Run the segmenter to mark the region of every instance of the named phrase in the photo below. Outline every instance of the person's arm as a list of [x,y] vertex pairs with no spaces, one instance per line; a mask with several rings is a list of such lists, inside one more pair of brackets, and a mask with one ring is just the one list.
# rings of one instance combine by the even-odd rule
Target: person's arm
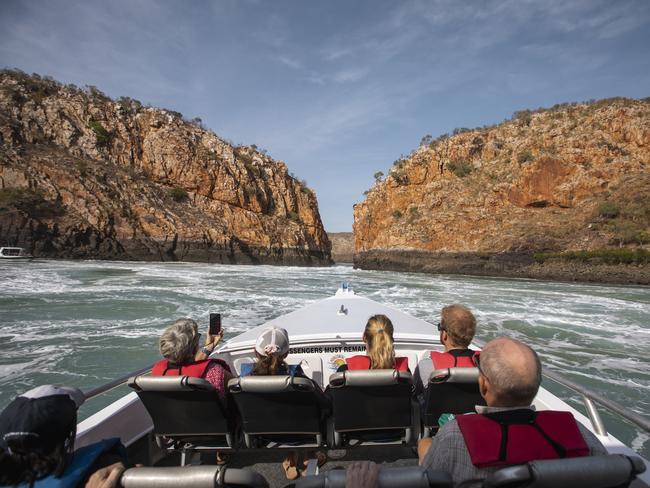
[[201,350],[199,350],[195,356],[195,361],[203,360],[208,358],[218,344],[222,338],[224,333],[224,329],[221,329],[218,335],[212,336],[209,332],[209,328],[208,328],[205,345]]

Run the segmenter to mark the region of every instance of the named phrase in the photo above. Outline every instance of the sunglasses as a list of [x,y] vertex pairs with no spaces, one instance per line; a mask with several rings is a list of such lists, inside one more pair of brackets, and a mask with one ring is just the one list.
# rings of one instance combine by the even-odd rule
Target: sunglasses
[[484,376],[485,378],[489,380],[488,376],[485,373],[482,369],[480,363],[480,355],[477,355],[474,360],[477,368],[480,374]]
[[438,322],[437,325],[437,330],[440,331],[446,331],[445,327],[440,323],[442,322]]

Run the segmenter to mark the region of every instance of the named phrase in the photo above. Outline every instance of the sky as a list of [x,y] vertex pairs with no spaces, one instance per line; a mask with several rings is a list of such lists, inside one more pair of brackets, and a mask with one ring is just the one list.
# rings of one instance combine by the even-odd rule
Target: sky
[[325,0],[217,0],[213,1],[91,0],[0,0],[0,66],[51,76],[61,82],[96,86],[113,98],[126,95],[148,104],[181,112],[187,118],[201,117],[205,126],[236,144],[255,144],[288,165],[289,170],[315,190],[326,231],[351,231],[354,204],[363,200],[363,192],[371,187],[377,170],[386,173],[396,159],[415,150],[424,134],[439,135],[460,127],[473,127],[501,122],[517,110],[610,96],[650,97],[650,0],[500,0],[468,1],[446,0]]

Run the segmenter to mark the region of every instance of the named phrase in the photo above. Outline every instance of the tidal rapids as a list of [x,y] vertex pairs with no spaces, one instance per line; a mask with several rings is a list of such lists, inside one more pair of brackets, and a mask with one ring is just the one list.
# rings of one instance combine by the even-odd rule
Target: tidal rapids
[[[66,384],[88,389],[158,360],[157,341],[163,328],[177,318],[190,316],[206,327],[209,312],[222,312],[226,339],[282,314],[333,294],[341,282],[347,281],[356,292],[436,324],[442,305],[461,302],[472,308],[479,322],[477,337],[484,341],[503,334],[518,338],[537,349],[545,368],[556,370],[645,416],[650,409],[650,287],[578,284],[524,280],[354,270],[348,266],[320,268],[94,261],[37,261],[0,264],[0,409],[17,394],[39,384]],[[650,459],[650,436],[599,408],[608,430],[645,457]],[[83,419],[128,391],[123,386],[83,406],[80,414]],[[543,385],[584,412],[579,396],[545,378]],[[359,323],[360,336],[365,324]]]

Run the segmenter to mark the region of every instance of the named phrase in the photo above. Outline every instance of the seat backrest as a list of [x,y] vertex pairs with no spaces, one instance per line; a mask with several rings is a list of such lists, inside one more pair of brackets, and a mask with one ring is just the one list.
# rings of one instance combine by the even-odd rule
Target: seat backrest
[[334,429],[339,432],[365,430],[407,428],[412,426],[412,378],[411,373],[389,369],[384,370],[350,370],[333,374],[330,378],[328,392],[332,398],[334,414]]
[[203,436],[225,435],[229,432],[231,423],[229,415],[219,398],[218,394],[212,385],[204,379],[185,376],[137,376],[130,379],[128,383],[136,392],[153,420],[155,434],[169,437],[194,435]]
[[276,376],[248,376],[231,379],[227,385],[239,410],[242,421],[242,430],[247,434],[322,434],[322,425],[325,413],[324,409],[328,402],[319,387],[310,379],[302,377],[280,375]]
[[122,476],[121,483],[124,488],[175,488],[181,486],[187,488],[208,488],[230,486],[258,488],[268,488],[268,483],[261,475],[249,469],[236,469],[217,466],[188,466],[184,467],[139,467],[128,469]]
[[535,488],[551,488],[563,486],[569,486],[573,488],[610,488],[627,487],[638,474],[645,471],[645,464],[640,458],[616,454],[611,455],[591,456],[576,458],[552,460],[533,461],[526,464],[503,468],[491,474],[482,485],[487,488],[505,487],[510,488],[526,487]]
[[478,383],[478,368],[455,367],[435,370],[431,373],[425,393],[425,400],[422,415],[424,427],[437,426],[440,415],[444,413],[460,414],[474,411],[475,405],[485,405],[485,401],[480,394]]
[[[393,468],[380,468],[378,480],[378,488],[405,488],[418,487],[450,488],[453,486],[451,477],[448,473],[439,471],[428,471],[418,466],[413,467]],[[332,470],[315,476],[307,476],[300,479],[296,484],[296,488],[346,488],[346,472],[343,470]]]

